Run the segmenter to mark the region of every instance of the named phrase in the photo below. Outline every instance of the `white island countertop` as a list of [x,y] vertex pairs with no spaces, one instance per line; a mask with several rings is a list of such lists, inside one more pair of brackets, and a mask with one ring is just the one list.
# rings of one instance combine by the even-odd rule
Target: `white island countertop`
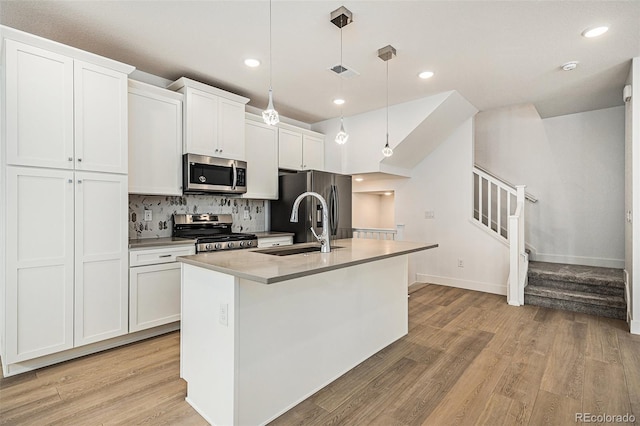
[[[347,267],[434,248],[439,244],[386,240],[360,239],[342,239],[331,242],[331,253],[325,253],[315,252],[282,256],[260,253],[260,249],[232,250],[177,257],[177,260],[188,264],[265,284],[270,284]],[[306,243],[283,247],[282,249],[318,245],[313,243]]]

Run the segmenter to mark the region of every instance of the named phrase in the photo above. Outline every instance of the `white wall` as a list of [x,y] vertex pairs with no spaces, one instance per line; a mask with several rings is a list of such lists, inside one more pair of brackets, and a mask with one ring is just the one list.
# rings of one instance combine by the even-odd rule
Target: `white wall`
[[[411,255],[409,265],[409,280],[427,282],[506,295],[506,283],[508,276],[508,250],[506,246],[489,235],[471,221],[472,197],[473,120],[469,119],[417,166],[412,171],[413,176],[409,179],[394,179],[354,183],[354,191],[394,190],[395,223],[405,225],[404,240],[438,243],[440,247]],[[435,219],[425,219],[425,210],[434,210]],[[458,258],[464,261],[464,268],[458,268]]]
[[379,194],[363,193],[354,192],[352,199],[352,223],[354,228],[382,228],[391,229],[395,228],[394,213],[394,194],[388,196]]
[[476,116],[476,138],[475,159],[476,163],[512,183],[527,185],[527,191],[540,199],[536,204],[527,203],[527,244],[533,247],[533,260],[622,268],[624,263],[624,118],[624,106],[551,118],[541,120],[533,105],[521,105],[481,113]]
[[629,212],[631,216],[625,223],[625,270],[628,276],[628,282],[630,306],[630,327],[631,333],[640,334],[640,273],[633,273],[640,270],[640,226],[633,226],[634,223],[640,223],[640,168],[640,56],[633,59],[630,73],[627,83],[632,85],[632,99],[626,105],[625,148],[625,212]]

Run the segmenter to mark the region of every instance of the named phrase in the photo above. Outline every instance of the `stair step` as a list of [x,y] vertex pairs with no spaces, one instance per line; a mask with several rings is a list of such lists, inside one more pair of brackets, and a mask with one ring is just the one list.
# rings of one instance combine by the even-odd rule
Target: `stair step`
[[536,277],[528,276],[528,281],[529,285],[565,290],[572,290],[580,292],[624,297],[625,290],[624,287],[603,285],[596,285],[592,283],[583,283],[542,278],[538,276]]
[[572,302],[578,302],[586,304],[622,308],[626,308],[626,303],[623,297],[610,295],[606,295],[569,290],[537,286],[529,284],[525,289],[525,295],[529,295],[543,297]]
[[579,302],[575,302],[559,299],[543,297],[529,294],[525,294],[525,304],[560,310],[570,311],[575,312],[603,317],[611,318],[615,319],[626,320],[626,308],[614,307],[587,304]]
[[583,292],[589,288],[585,286],[601,287],[603,292],[609,290],[612,292],[622,291],[624,295],[624,284],[623,271],[620,269],[596,267],[580,265],[572,265],[542,262],[534,262],[529,262],[528,277],[529,281],[537,285],[552,287],[556,285],[555,282],[565,283],[563,285],[575,284],[581,286]]

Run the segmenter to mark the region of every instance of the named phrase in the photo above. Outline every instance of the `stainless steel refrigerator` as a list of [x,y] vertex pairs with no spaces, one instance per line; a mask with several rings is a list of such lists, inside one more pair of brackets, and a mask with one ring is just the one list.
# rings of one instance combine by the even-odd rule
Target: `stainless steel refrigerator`
[[327,202],[330,228],[329,232],[331,239],[352,238],[352,185],[351,176],[311,170],[297,173],[284,173],[279,176],[279,200],[271,202],[270,226],[272,231],[295,232],[294,243],[311,242],[317,241],[310,230],[312,226],[319,236],[322,231],[322,210],[321,203],[314,197],[306,197],[301,203],[299,209],[299,220],[296,224],[289,221],[293,204],[296,198],[301,194],[308,191],[316,192],[323,196]]

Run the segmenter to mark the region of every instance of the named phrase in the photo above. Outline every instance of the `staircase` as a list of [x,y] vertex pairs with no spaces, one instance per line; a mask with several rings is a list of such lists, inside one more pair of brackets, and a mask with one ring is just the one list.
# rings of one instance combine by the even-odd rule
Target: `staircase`
[[528,284],[524,290],[524,299],[527,304],[588,314],[624,320],[626,319],[626,304],[624,296],[625,289],[622,269],[618,269],[529,261]]

